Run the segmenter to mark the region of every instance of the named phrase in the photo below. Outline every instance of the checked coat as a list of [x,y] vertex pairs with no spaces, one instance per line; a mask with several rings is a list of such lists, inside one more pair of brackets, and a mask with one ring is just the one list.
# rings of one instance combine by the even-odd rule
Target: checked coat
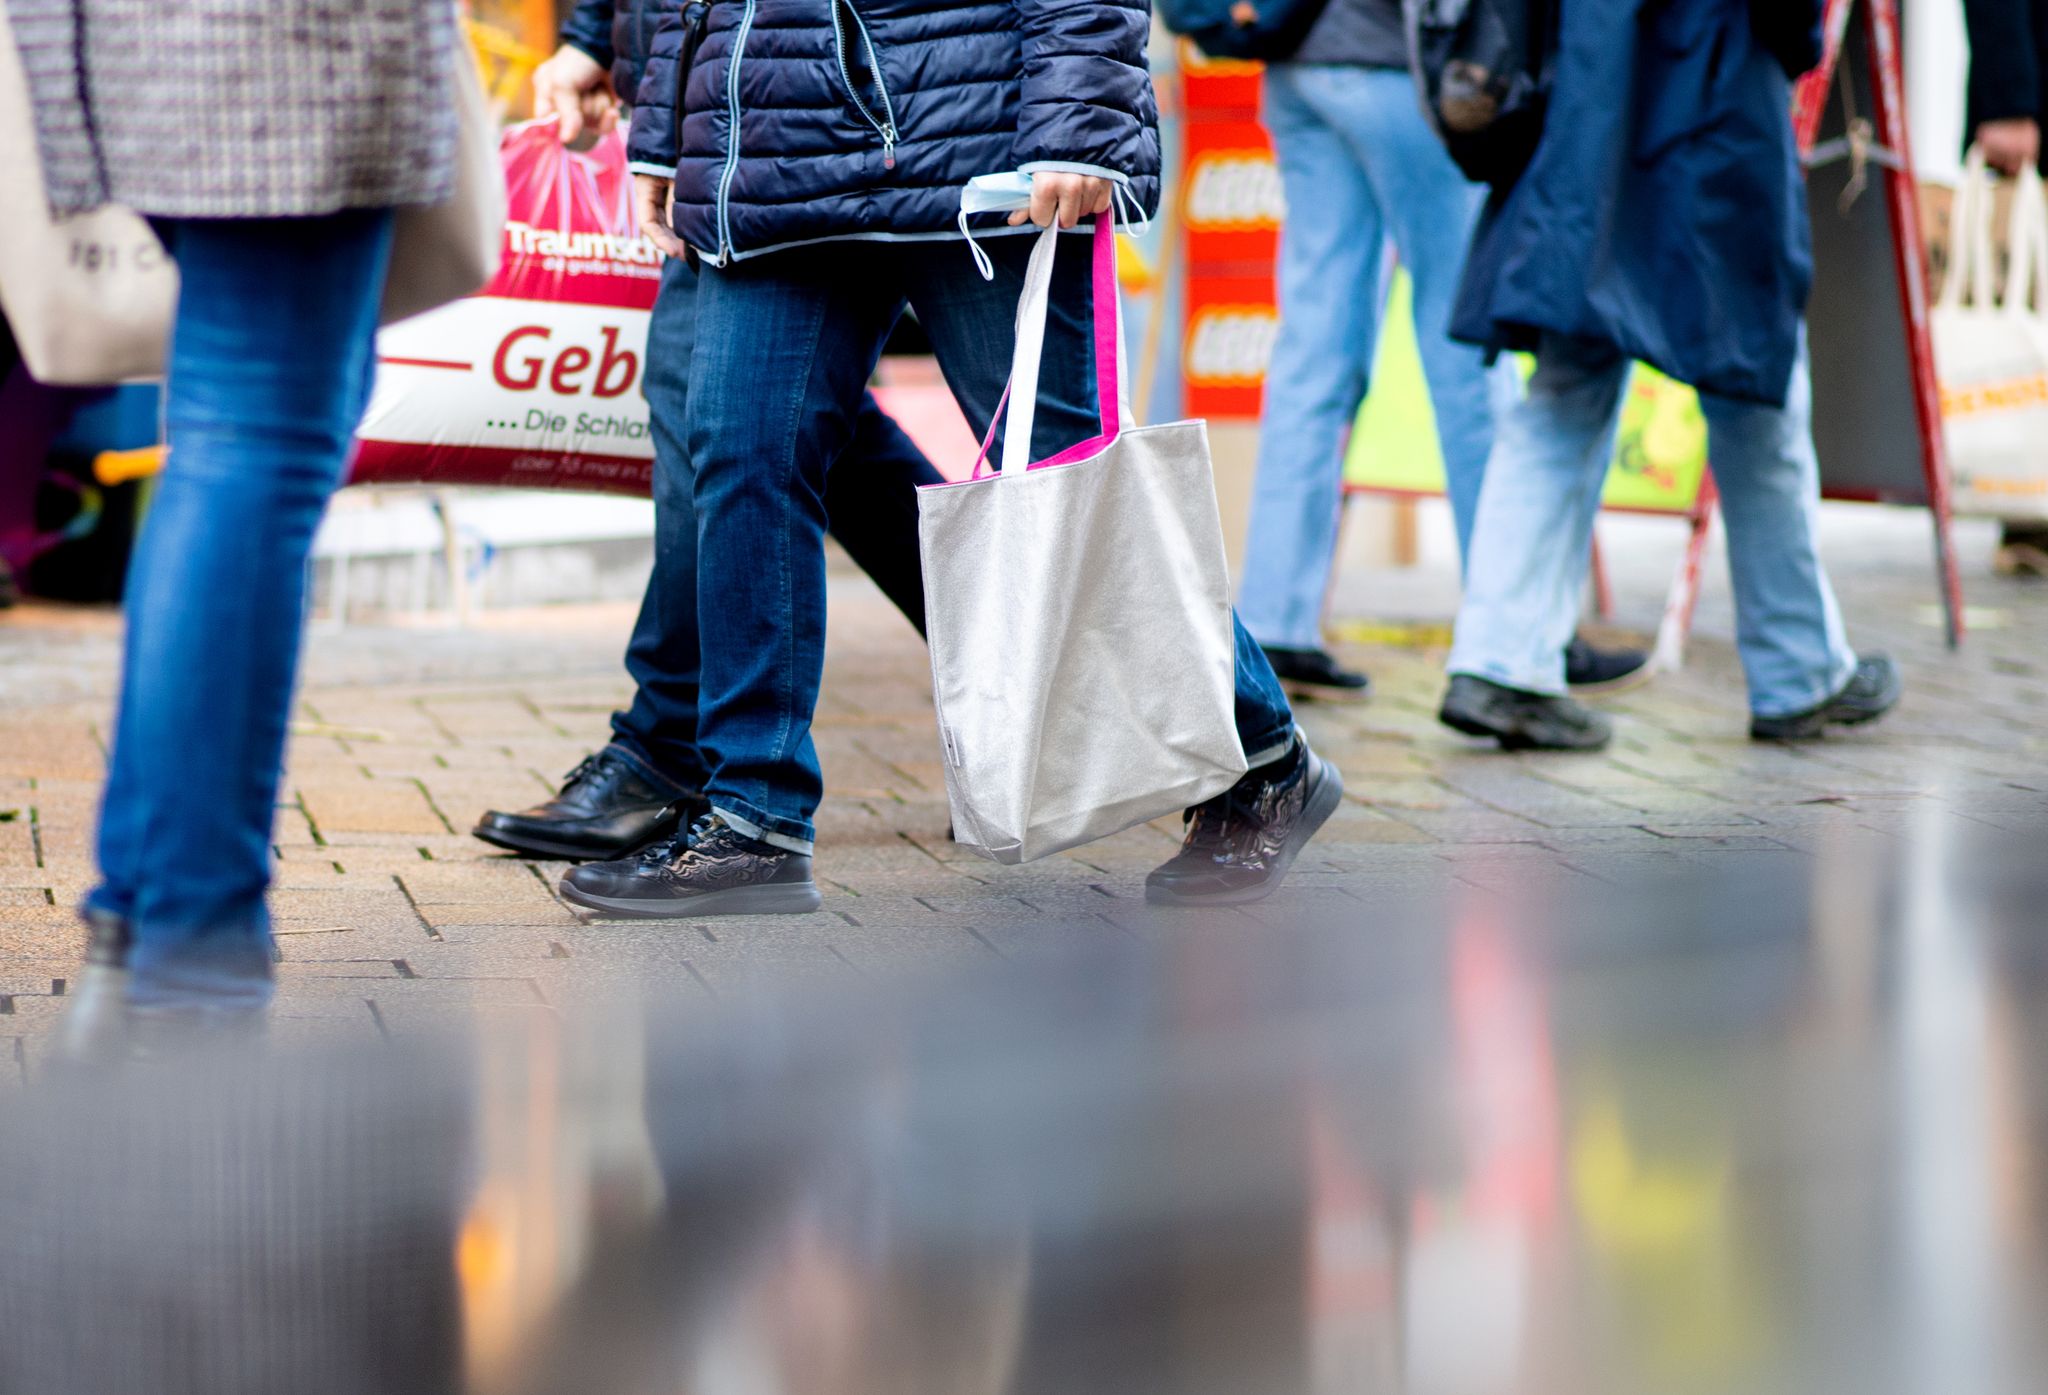
[[25,67],[51,205],[61,215],[116,201],[147,215],[179,217],[282,217],[441,202],[452,190],[457,116],[450,83],[456,51],[456,12],[448,0],[3,0]]

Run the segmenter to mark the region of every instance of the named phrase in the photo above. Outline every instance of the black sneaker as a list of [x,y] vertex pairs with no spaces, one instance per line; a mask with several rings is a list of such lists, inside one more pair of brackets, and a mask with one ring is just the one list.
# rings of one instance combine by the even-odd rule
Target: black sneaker
[[1505,750],[1539,749],[1590,751],[1605,748],[1612,736],[1610,720],[1567,697],[1541,694],[1510,688],[1473,675],[1453,674],[1438,717],[1444,724],[1468,735],[1495,738]]
[[747,837],[714,813],[700,818],[687,834],[657,841],[632,856],[571,868],[559,886],[563,898],[577,906],[621,916],[671,918],[737,914],[797,914],[818,910],[822,901],[812,876],[812,858]]
[[1803,712],[1777,717],[1752,717],[1750,729],[1751,739],[1765,741],[1802,741],[1822,738],[1828,725],[1857,725],[1872,722],[1886,714],[1902,696],[1902,678],[1894,661],[1882,654],[1860,658],[1853,676],[1835,696]]
[[1597,648],[1582,638],[1574,636],[1565,653],[1565,673],[1567,686],[1577,691],[1589,693],[1614,693],[1635,687],[1651,678],[1650,651],[1629,648],[1609,649]]
[[618,858],[669,834],[709,810],[703,799],[649,778],[639,766],[610,746],[588,757],[567,775],[559,794],[521,813],[486,812],[472,834],[487,843],[529,856],[577,860]]
[[1343,668],[1330,653],[1320,648],[1303,649],[1261,646],[1276,676],[1290,689],[1303,690],[1310,696],[1363,697],[1370,691],[1370,679],[1365,673]]
[[1275,890],[1300,852],[1340,804],[1343,786],[1336,768],[1320,760],[1298,735],[1289,754],[1246,775],[1228,791],[1185,812],[1186,834],[1181,851],[1147,877],[1147,901],[1159,905],[1190,906],[1238,905],[1260,900]]

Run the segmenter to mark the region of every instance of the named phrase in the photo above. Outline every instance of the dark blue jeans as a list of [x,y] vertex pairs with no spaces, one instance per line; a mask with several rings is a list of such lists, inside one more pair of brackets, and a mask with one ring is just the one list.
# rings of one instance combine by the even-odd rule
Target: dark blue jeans
[[164,405],[169,453],[136,546],[127,581],[123,683],[97,843],[102,883],[88,898],[96,908],[126,918],[134,935],[130,1001],[151,1004],[200,998],[259,1003],[269,995],[271,950],[265,905],[275,804],[301,637],[308,555],[324,505],[339,481],[371,385],[377,311],[390,251],[392,219],[389,211],[356,211],[314,218],[167,221],[160,227],[183,278],[170,349]]
[[[701,284],[687,441],[696,472],[703,668],[699,728],[712,805],[742,830],[795,850],[809,850],[823,782],[810,729],[822,672],[826,599],[822,536],[826,522],[827,466],[856,438],[863,392],[887,336],[906,305],[916,312],[950,387],[977,435],[987,429],[1009,375],[1017,304],[1033,237],[1000,236],[987,239],[997,276],[985,282],[964,248],[952,243],[832,242],[705,271]],[[1038,459],[1097,434],[1088,239],[1065,239],[1056,268],[1033,449]],[[1292,729],[1292,714],[1265,658],[1239,627],[1237,672],[1239,736],[1255,759],[1284,746]]]
[[[636,686],[630,706],[612,716],[613,747],[678,792],[703,789],[710,775],[697,741],[700,662],[698,619],[698,522],[692,497],[695,480],[684,432],[696,328],[697,273],[682,259],[667,261],[648,329],[646,389],[654,444],[653,493],[655,508],[654,565],[624,663]],[[924,601],[917,552],[916,485],[940,481],[938,471],[870,395],[864,394],[845,453],[827,473],[825,506],[831,532],[921,633],[924,628]]]

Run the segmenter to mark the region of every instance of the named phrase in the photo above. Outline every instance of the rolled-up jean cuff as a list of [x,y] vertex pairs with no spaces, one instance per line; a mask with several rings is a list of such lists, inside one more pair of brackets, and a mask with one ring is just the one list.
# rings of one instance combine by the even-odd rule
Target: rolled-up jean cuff
[[1247,746],[1246,752],[1247,764],[1250,769],[1257,769],[1284,757],[1292,747],[1297,734],[1297,728],[1291,724],[1265,740]]
[[615,733],[607,748],[629,764],[662,793],[681,798],[685,792],[685,784],[659,769],[639,742],[621,733]]
[[1842,692],[1855,676],[1859,661],[1853,651],[1839,661],[1829,677],[1822,680],[1799,698],[1789,703],[1752,704],[1751,711],[1753,716],[1767,719],[1775,719],[1802,714],[1831,701]]
[[126,1000],[135,1007],[254,1008],[267,1004],[273,995],[272,950],[266,927],[259,933],[216,934],[190,938],[165,938],[138,932],[129,960],[130,978]]
[[1568,687],[1562,680],[1561,675],[1537,675],[1527,672],[1516,672],[1503,665],[1488,663],[1462,663],[1454,660],[1446,666],[1447,677],[1466,676],[1478,678],[1515,691],[1553,697],[1568,695]]
[[[744,813],[737,810],[729,803],[717,803],[712,806],[714,812],[736,831],[747,837],[783,850],[808,856],[814,852],[814,844],[810,837],[793,835],[781,832],[766,823],[767,816],[749,809]],[[786,821],[776,820],[777,826],[787,826]],[[807,836],[811,830],[805,825],[804,831]]]

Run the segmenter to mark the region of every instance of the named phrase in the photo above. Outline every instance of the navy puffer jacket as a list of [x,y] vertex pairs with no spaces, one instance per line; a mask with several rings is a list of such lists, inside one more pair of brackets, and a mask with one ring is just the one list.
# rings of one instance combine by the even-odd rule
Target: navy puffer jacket
[[1062,170],[1116,177],[1146,213],[1156,208],[1160,162],[1156,108],[1146,60],[1148,0],[735,0],[716,0],[690,74],[680,134],[672,120],[680,28],[672,14],[658,33],[639,92],[630,150],[636,170],[674,171],[677,232],[700,253],[721,263],[816,240],[956,237],[961,187],[973,176],[1017,170]]

